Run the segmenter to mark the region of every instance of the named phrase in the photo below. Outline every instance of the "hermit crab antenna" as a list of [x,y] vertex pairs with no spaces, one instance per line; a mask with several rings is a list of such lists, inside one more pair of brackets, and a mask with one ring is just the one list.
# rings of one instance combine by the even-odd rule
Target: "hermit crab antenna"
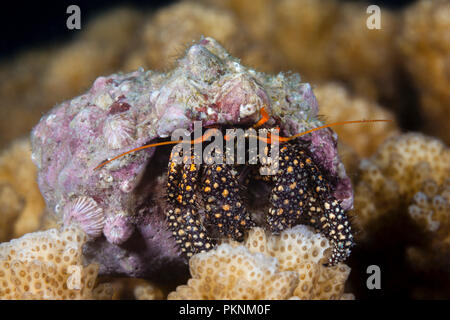
[[261,126],[268,121],[270,117],[268,113],[267,112],[263,106],[260,110],[260,113],[262,117],[253,127],[256,128]]
[[375,119],[373,120],[356,120],[337,122],[321,126],[302,132],[289,137],[283,137],[279,136],[278,138],[280,142],[286,142],[295,139],[299,137],[325,128],[332,127],[340,125],[349,124],[364,123],[385,122],[390,122],[394,120],[380,119]]
[[196,144],[201,143],[207,139],[218,129],[214,128],[206,132],[205,134],[198,138],[192,141],[188,142],[182,140],[168,141],[145,145],[140,147],[135,148],[119,155],[113,158],[103,162],[101,164],[94,168],[94,170],[96,170],[105,165],[111,162],[128,154],[145,149],[153,147],[157,147],[160,146],[173,144],[184,143]]
[[96,170],[105,165],[111,162],[128,154],[138,151],[148,148],[160,146],[165,145],[176,144],[181,142],[181,140],[176,140],[178,141],[168,141],[162,142],[146,145],[139,147],[133,149],[119,155],[113,158],[103,162],[99,165],[94,168],[94,170]]
[[[210,137],[217,128],[212,128],[214,129],[209,130],[203,135],[201,137],[189,142],[181,140],[160,142],[158,143],[150,144],[135,148],[119,155],[113,158],[103,162],[93,169],[96,170],[112,161],[122,157],[128,154],[148,148],[161,146],[166,145],[182,143],[186,143],[195,144],[201,143]],[[394,120],[376,119],[374,120],[357,120],[337,122],[317,127],[297,134],[290,137],[284,137],[278,136],[278,142],[286,142],[294,139],[306,134],[322,129],[335,126],[347,124],[365,123],[382,122],[390,122]],[[264,107],[260,108],[261,119],[252,127],[256,128],[261,126],[268,121],[270,117]],[[269,133],[268,138],[264,138],[257,136],[257,138],[271,144],[271,137],[274,136]],[[225,140],[229,140],[229,137],[225,135]]]

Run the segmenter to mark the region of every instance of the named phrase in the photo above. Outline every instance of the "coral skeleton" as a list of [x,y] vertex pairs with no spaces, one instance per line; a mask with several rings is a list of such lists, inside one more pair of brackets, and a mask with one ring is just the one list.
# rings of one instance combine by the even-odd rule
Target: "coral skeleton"
[[243,244],[234,241],[222,244],[213,250],[195,255],[190,260],[190,269],[192,277],[186,285],[179,286],[175,291],[169,294],[168,299],[352,299],[352,294],[344,294],[344,286],[351,269],[343,263],[332,267],[327,267],[322,264],[329,259],[331,252],[331,247],[327,239],[319,234],[314,234],[307,226],[297,226],[282,232],[279,236],[269,235],[261,228],[252,229]]

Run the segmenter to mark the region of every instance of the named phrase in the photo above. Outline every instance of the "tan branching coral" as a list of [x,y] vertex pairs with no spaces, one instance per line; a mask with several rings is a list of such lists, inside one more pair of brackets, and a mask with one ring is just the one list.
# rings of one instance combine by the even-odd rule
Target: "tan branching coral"
[[152,284],[146,281],[140,281],[142,282],[136,284],[133,291],[134,295],[137,300],[158,300],[162,299],[163,295],[161,290],[159,288]]
[[123,58],[123,54],[130,48],[129,36],[140,22],[141,18],[137,11],[128,9],[120,9],[107,12],[92,22],[86,28],[86,32],[80,34],[80,37],[75,41],[64,47],[56,51],[43,77],[43,90],[53,95],[52,105],[76,94],[80,93],[80,90],[87,88],[95,79],[98,75],[113,72],[120,64]]
[[139,278],[106,278],[104,279],[100,278],[101,282],[108,285],[113,288],[114,293],[112,298],[115,300],[133,299],[140,300],[160,300],[164,298],[163,290],[153,283],[152,283],[147,280]]
[[82,246],[87,238],[81,230],[71,227],[66,227],[60,231],[53,229],[28,234],[18,239],[14,239],[7,243],[0,244],[0,298],[5,299],[84,299],[105,298],[112,291],[103,285],[94,290],[99,265],[93,264],[84,267],[82,260]]
[[396,26],[394,15],[384,7],[382,11],[382,28],[373,30],[367,29],[366,22],[368,16],[366,10],[368,6],[352,3],[341,3],[331,0],[284,0],[273,1],[275,8],[272,10],[274,17],[267,20],[272,22],[273,41],[279,46],[278,50],[282,52],[286,59],[285,63],[286,67],[297,69],[308,79],[316,80],[333,79],[340,79],[346,81],[358,94],[374,99],[395,94],[392,89],[394,82],[393,70],[396,63],[394,41]]
[[215,6],[226,9],[235,14],[240,21],[251,36],[253,38],[260,40],[266,41],[270,36],[273,31],[274,18],[273,11],[276,5],[276,2],[272,0],[255,0],[251,1],[231,0],[200,0],[209,5],[213,4]]
[[374,119],[382,119],[391,120],[394,122],[389,122],[370,124],[356,124],[337,126],[332,129],[338,133],[340,140],[351,147],[362,157],[367,157],[374,153],[380,144],[388,137],[398,133],[398,129],[396,124],[394,115],[389,111],[383,108],[377,104],[359,96],[353,96],[341,85],[334,83],[319,85],[313,90],[316,96],[320,107],[320,111],[325,117],[328,123],[351,120]]
[[40,193],[36,180],[37,175],[36,168],[31,159],[31,147],[28,139],[22,139],[16,141],[6,150],[0,156],[0,241],[5,241],[11,239],[11,237],[18,237],[26,233],[37,230],[40,224],[40,219],[45,208],[45,203]]
[[235,242],[225,243],[213,250],[193,256],[189,261],[192,277],[186,285],[179,286],[176,291],[169,294],[168,299],[319,299],[332,299],[351,298],[352,296],[343,294],[345,283],[350,272],[350,268],[342,263],[333,267],[326,267],[322,264],[327,261],[330,252],[328,240],[320,234],[314,234],[307,226],[297,226],[283,232],[278,236],[268,235],[260,228],[252,229],[243,245]]
[[445,0],[419,0],[404,12],[402,32],[399,37],[398,42],[400,51],[407,69],[412,77],[421,99],[422,112],[427,121],[427,131],[443,138],[446,143],[450,143],[450,134],[448,128],[448,122],[450,118],[450,40],[449,36],[450,24],[450,2]]
[[54,105],[79,93],[101,74],[111,73],[119,69],[124,58],[134,45],[132,34],[136,33],[137,27],[141,21],[141,14],[136,10],[125,8],[119,8],[101,14],[94,20],[84,25],[79,35],[70,42],[43,48],[35,49],[0,63],[0,94],[2,98],[0,102],[0,147],[4,147],[6,143],[22,135],[28,134],[31,129],[39,120],[43,113],[50,109]]
[[422,229],[430,238],[429,245],[423,248],[417,247],[410,247],[407,251],[408,256],[417,268],[426,270],[436,268],[437,265],[443,265],[448,269],[449,263],[448,258],[450,255],[450,177],[440,186],[431,180],[424,182],[420,191],[415,194],[409,207],[408,212],[411,217]]
[[13,227],[14,222],[20,214],[23,206],[22,199],[13,188],[9,184],[2,182],[0,185],[0,207],[1,205],[0,214],[0,241],[5,241],[9,240],[12,236],[13,230],[12,225]]
[[330,61],[324,58],[329,44],[332,37],[332,29],[339,14],[339,7],[336,1],[330,0],[304,0],[300,1],[294,0],[282,0],[276,2],[276,6],[273,12],[275,16],[274,20],[274,40],[287,60],[287,65],[291,68],[299,69],[306,77],[321,79],[328,75],[330,68]]
[[396,94],[395,89],[396,54],[395,49],[395,38],[398,20],[392,12],[386,8],[380,9],[380,29],[369,29],[366,24],[369,16],[366,10],[369,5],[349,2],[340,2],[339,7],[340,15],[333,30],[327,51],[329,55],[330,71],[330,77],[343,80],[348,83],[355,92],[371,100],[375,100],[381,97],[391,97]]
[[175,292],[169,294],[168,299],[286,299],[291,296],[298,282],[297,275],[293,272],[282,272],[277,269],[277,261],[261,254],[251,254],[245,247],[241,246],[232,247],[228,244],[223,244],[214,250],[194,256],[190,260],[191,273],[193,278],[189,280],[187,286],[179,286]]
[[432,180],[439,185],[450,175],[450,150],[439,140],[417,133],[409,133],[388,139],[379,149],[373,157],[363,160],[360,165],[360,180],[355,188],[355,201],[356,217],[355,221],[363,231],[369,227],[370,222],[388,213],[407,207],[412,198],[420,189],[425,181]]
[[170,67],[173,62],[179,57],[192,40],[197,39],[204,35],[210,36],[216,39],[225,45],[229,44],[232,52],[238,48],[235,47],[243,41],[239,26],[239,21],[229,12],[207,6],[193,2],[180,2],[160,10],[150,19],[149,19],[142,28],[142,35],[140,39],[139,49],[128,58],[125,62],[125,69],[130,70],[134,70],[139,67],[164,69]]

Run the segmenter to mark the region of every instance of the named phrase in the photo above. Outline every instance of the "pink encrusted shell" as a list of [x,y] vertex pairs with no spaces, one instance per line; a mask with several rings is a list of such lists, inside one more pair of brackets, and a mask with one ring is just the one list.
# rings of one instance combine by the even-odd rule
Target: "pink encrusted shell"
[[76,223],[87,235],[91,237],[95,237],[99,236],[102,232],[105,223],[105,219],[103,209],[97,205],[96,201],[89,197],[81,196],[71,201],[65,205],[64,210],[64,224],[67,225],[71,223]]
[[122,214],[115,214],[117,215],[112,215],[107,218],[105,226],[103,232],[106,238],[109,242],[117,245],[121,244],[127,240],[131,235],[133,233],[134,227],[128,220],[127,217]]
[[103,134],[106,141],[108,145],[111,149],[118,149],[122,148],[131,144],[135,137],[136,125],[134,119],[128,115],[122,113],[118,113],[120,114],[111,115],[105,121],[103,129]]

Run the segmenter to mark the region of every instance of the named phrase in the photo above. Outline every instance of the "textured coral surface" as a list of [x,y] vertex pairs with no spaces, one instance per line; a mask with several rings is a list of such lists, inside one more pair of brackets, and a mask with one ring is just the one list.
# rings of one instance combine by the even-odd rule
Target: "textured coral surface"
[[425,0],[419,1],[404,12],[403,17],[404,24],[398,42],[399,50],[406,64],[406,68],[413,79],[414,84],[418,89],[423,114],[426,118],[426,131],[443,138],[446,143],[450,143],[450,132],[448,128],[448,120],[450,116],[450,40],[448,34],[450,26],[450,1],[440,0],[433,1]]
[[355,187],[355,205],[357,213],[356,223],[360,226],[364,232],[374,219],[378,219],[383,216],[410,202],[413,196],[418,192],[425,181],[431,180],[440,186],[450,175],[450,150],[440,141],[415,132],[388,139],[371,158],[361,161],[360,166],[361,173],[359,181]]
[[243,244],[235,242],[223,244],[213,250],[195,255],[189,262],[192,277],[186,285],[179,286],[175,291],[169,294],[168,299],[314,299],[346,299],[351,298],[352,294],[344,294],[344,286],[351,269],[343,263],[332,267],[325,267],[323,264],[330,254],[330,246],[327,239],[319,234],[314,234],[308,227],[298,226],[283,232],[278,236],[268,236],[262,228],[255,228],[250,231],[248,237]]
[[28,139],[22,139],[15,142],[6,150],[0,154],[0,241],[7,241],[14,237],[19,237],[26,233],[34,231],[38,229],[40,225],[40,219],[44,212],[45,205],[36,182],[36,168],[31,160],[31,146]]
[[398,133],[398,128],[393,114],[382,107],[359,96],[354,97],[341,85],[334,83],[319,85],[314,89],[320,108],[320,114],[324,116],[328,123],[332,123],[341,121],[367,119],[384,119],[391,120],[394,122],[360,125],[341,125],[333,128],[339,136],[340,141],[351,147],[357,152],[359,156],[367,157],[374,153],[380,144],[388,137]]
[[449,266],[448,241],[449,233],[448,222],[450,211],[448,200],[448,179],[450,175],[450,149],[439,140],[419,133],[409,133],[390,138],[382,144],[373,156],[360,162],[360,170],[355,187],[355,209],[352,214],[354,224],[358,226],[360,231],[358,238],[359,248],[355,254],[359,259],[352,259],[349,264],[354,270],[371,261],[378,261],[380,267],[390,269],[385,279],[389,296],[403,295],[412,298],[448,298],[449,276]]
[[98,264],[83,265],[82,246],[86,239],[84,233],[76,228],[68,227],[59,231],[55,229],[27,234],[23,237],[0,244],[0,262],[2,267],[0,271],[0,299],[95,299],[98,293],[100,299],[113,292],[103,285],[94,289],[98,270]]

